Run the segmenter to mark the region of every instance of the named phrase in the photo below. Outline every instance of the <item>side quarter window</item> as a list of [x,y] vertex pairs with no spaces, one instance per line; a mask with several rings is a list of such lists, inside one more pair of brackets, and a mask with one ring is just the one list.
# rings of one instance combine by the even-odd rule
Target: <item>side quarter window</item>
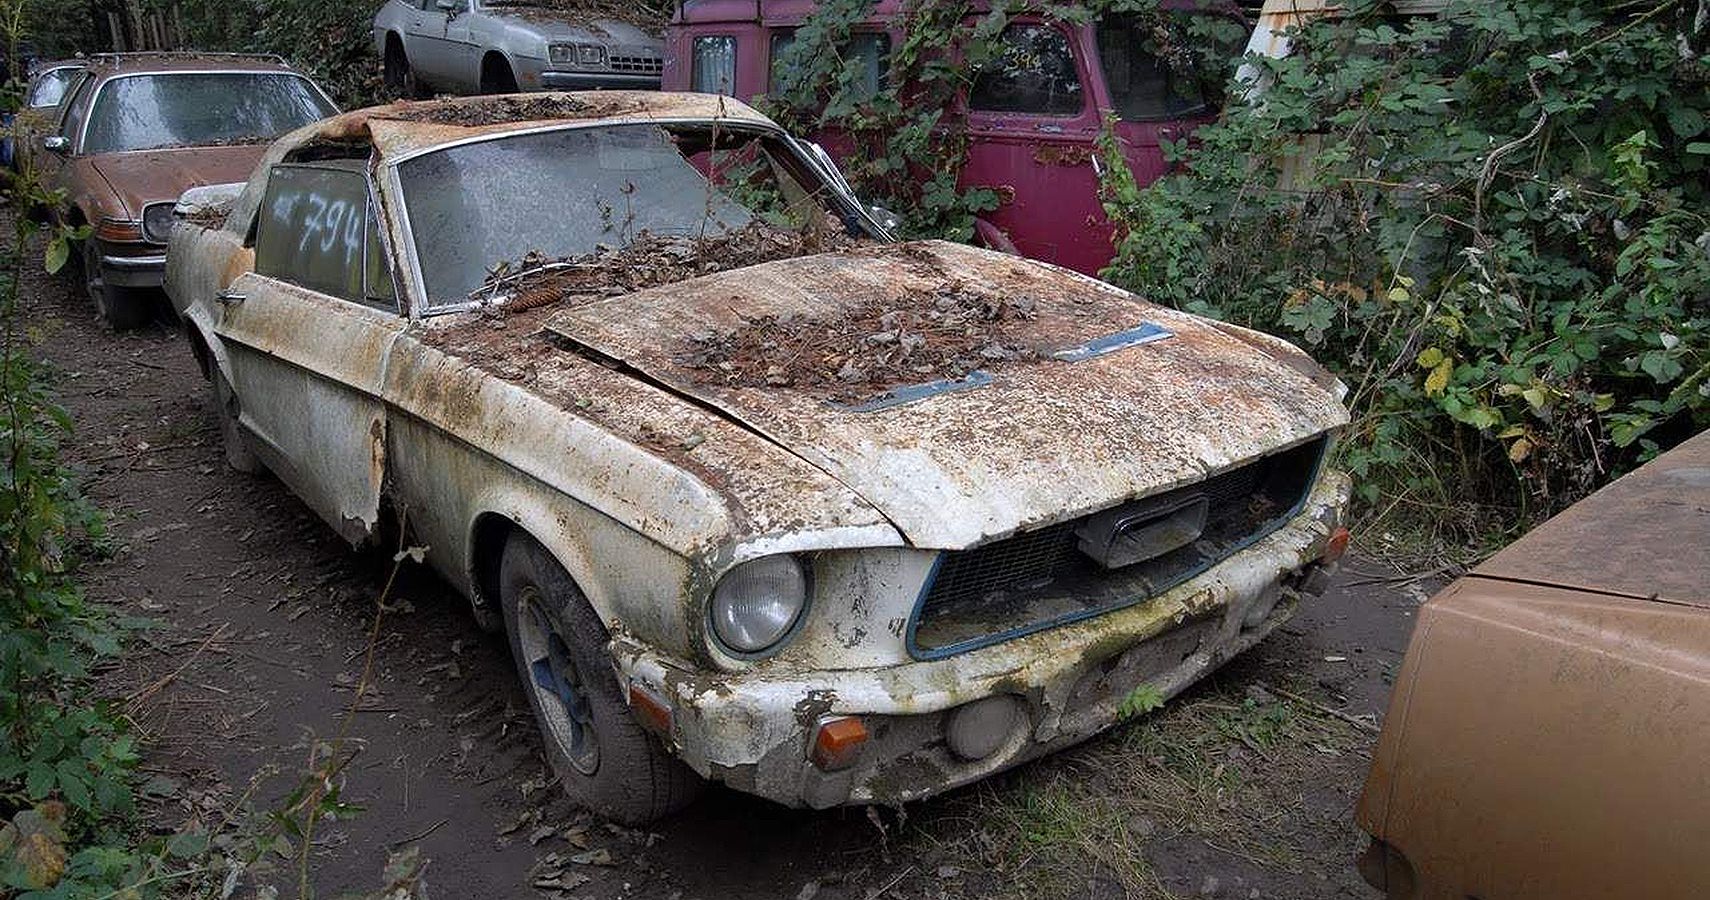
[[1003,33],[992,58],[976,71],[969,96],[969,105],[972,110],[1060,116],[1074,116],[1084,110],[1084,91],[1079,77],[1074,53],[1068,38],[1062,31],[1048,25],[1024,23],[1009,26]]
[[334,297],[395,312],[399,310],[389,273],[390,267],[381,241],[361,160],[275,166],[271,173],[258,218],[255,245],[255,273]]

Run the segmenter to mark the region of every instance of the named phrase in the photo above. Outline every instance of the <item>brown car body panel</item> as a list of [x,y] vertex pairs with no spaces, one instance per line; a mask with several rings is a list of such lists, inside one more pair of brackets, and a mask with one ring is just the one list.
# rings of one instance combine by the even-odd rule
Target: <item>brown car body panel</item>
[[1702,607],[1710,549],[1710,438],[1707,431],[1548,522],[1430,600],[1421,611],[1357,813],[1358,824],[1388,848],[1391,898],[1710,898],[1710,769],[1703,756],[1710,743],[1710,612]]
[[115,208],[131,219],[139,218],[145,206],[155,202],[174,201],[185,191],[198,186],[246,181],[270,146],[269,141],[250,144],[173,148],[103,154],[84,158],[88,166],[96,170],[108,186]]

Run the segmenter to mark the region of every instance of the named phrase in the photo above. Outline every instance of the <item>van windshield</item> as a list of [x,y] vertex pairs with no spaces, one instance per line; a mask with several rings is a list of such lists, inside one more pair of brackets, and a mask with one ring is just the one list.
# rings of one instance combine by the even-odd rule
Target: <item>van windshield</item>
[[736,131],[710,124],[667,128],[646,124],[576,127],[510,136],[438,150],[404,162],[398,172],[429,308],[464,305],[497,272],[526,259],[570,259],[627,247],[645,237],[710,239],[749,228],[791,233],[831,230],[846,234],[856,227],[848,201],[775,134]]

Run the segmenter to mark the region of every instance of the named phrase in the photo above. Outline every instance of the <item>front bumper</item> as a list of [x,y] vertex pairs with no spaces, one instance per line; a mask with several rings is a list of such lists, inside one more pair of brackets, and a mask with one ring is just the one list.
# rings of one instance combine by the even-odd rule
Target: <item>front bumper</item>
[[102,279],[108,285],[130,288],[157,288],[163,286],[166,258],[164,254],[147,256],[123,256],[105,255],[101,256]]
[[[1122,719],[1123,700],[1145,684],[1166,698],[1174,696],[1236,654],[1257,643],[1294,613],[1303,582],[1310,578],[1349,497],[1349,480],[1338,472],[1323,474],[1299,513],[1283,527],[1198,576],[1152,599],[1093,618],[940,659],[866,670],[776,671],[763,665],[741,673],[710,673],[685,665],[620,632],[610,645],[620,680],[662,699],[672,712],[668,746],[701,775],[790,806],[827,807],[842,804],[898,804],[953,788],[1091,737]],[[957,707],[1000,694],[1012,697],[1025,713],[998,749],[979,759],[961,759],[945,743],[945,720]],[[860,715],[870,736],[856,765],[838,772],[822,772],[809,761],[809,744],[816,725],[828,716]],[[1246,624],[1257,605],[1273,602],[1273,611]]]
[[543,71],[539,77],[540,88],[544,90],[592,90],[605,89],[658,91],[661,85],[661,77],[657,75],[622,74],[614,73]]

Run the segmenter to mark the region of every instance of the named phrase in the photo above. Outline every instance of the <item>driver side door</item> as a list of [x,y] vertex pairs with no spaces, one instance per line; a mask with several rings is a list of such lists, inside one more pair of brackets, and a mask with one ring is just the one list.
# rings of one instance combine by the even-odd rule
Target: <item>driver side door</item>
[[377,526],[386,464],[386,414],[380,397],[385,360],[407,322],[397,301],[364,162],[359,159],[276,165],[270,174],[254,233],[255,266],[220,293],[214,329],[227,350],[240,421],[262,460],[310,506],[353,544],[365,543]]

